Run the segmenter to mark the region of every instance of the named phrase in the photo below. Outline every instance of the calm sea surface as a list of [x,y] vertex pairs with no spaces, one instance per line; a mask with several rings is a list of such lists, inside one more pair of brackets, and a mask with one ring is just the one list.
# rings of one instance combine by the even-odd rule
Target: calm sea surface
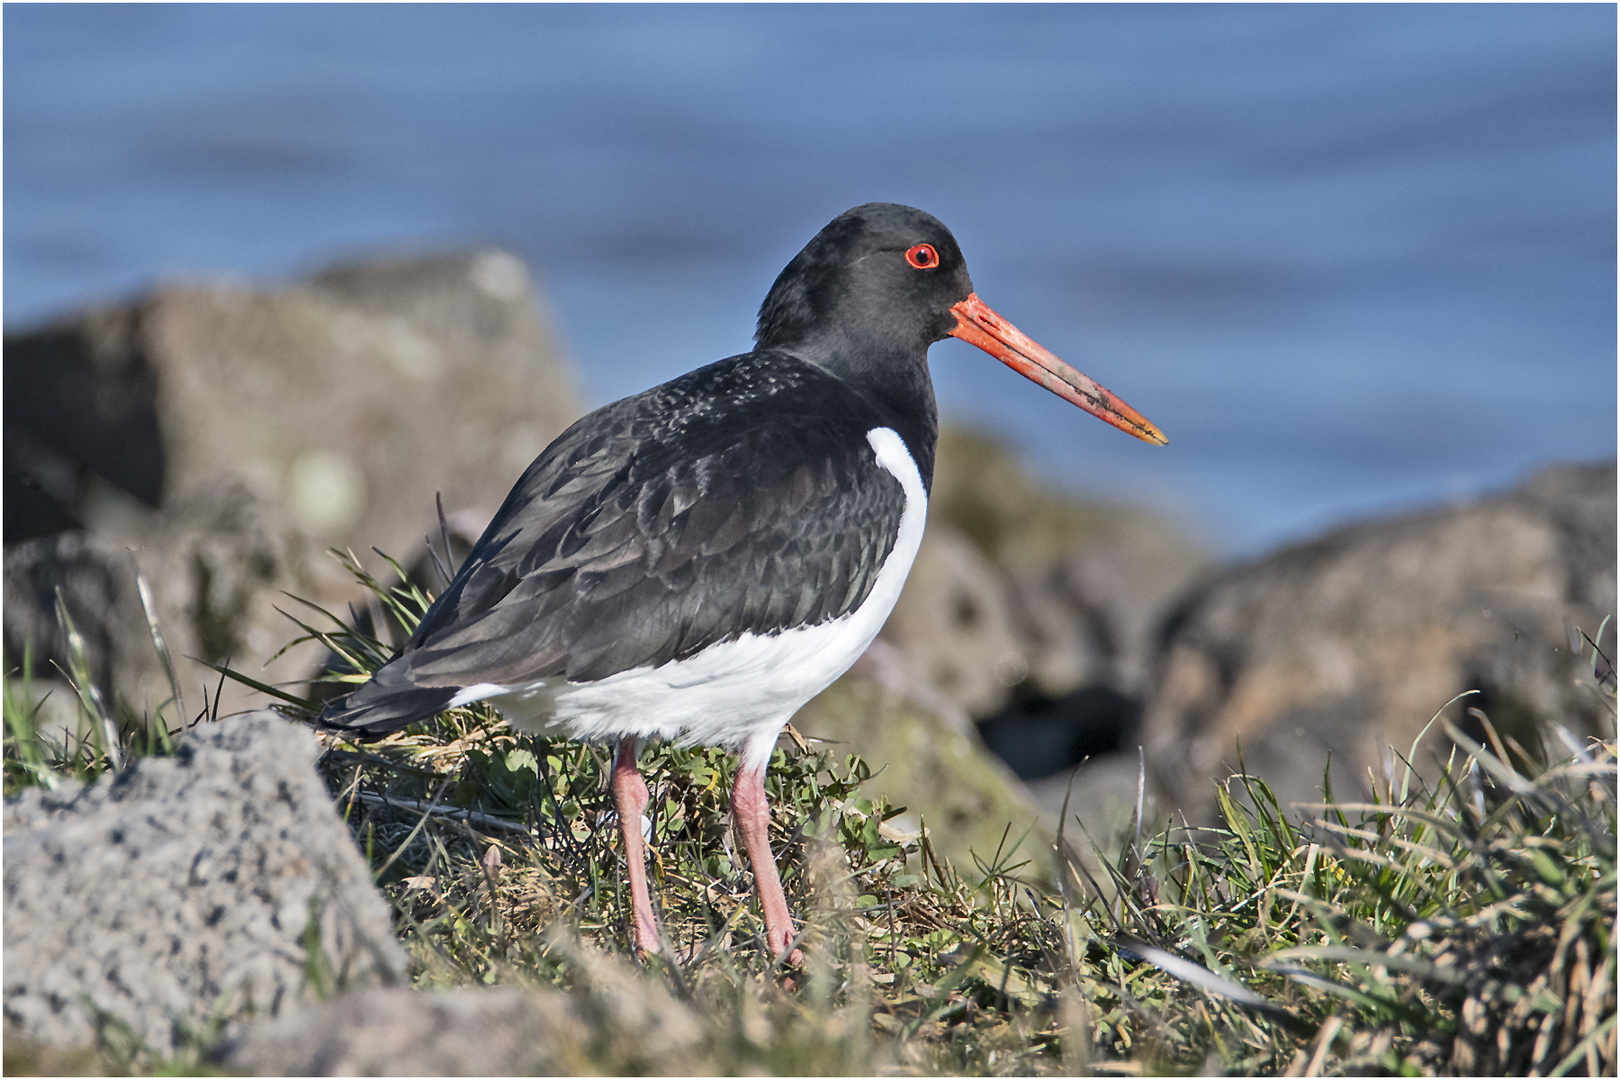
[[1154,450],[1082,415],[954,340],[935,347],[933,366],[943,412],[1009,438],[1050,478],[1077,491],[1145,500],[1174,511],[1225,552],[1251,552],[1349,518],[1502,487],[1542,462],[1612,456],[1616,446],[1616,12],[1614,6],[644,6],[8,5],[4,8],[4,317],[8,329],[169,276],[283,277],[366,251],[498,242],[533,263],[595,404],[748,347],[755,308],[780,267],[828,218],[858,202],[889,199],[930,209],[956,231],[985,301],[1159,423],[1172,443]]

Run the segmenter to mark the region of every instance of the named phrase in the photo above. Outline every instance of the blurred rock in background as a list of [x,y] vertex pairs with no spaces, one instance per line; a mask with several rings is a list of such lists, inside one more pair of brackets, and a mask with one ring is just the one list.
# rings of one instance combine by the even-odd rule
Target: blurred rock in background
[[[257,498],[283,506],[294,525],[324,545],[402,552],[417,545],[433,521],[432,492],[444,492],[447,508],[499,504],[515,475],[580,411],[572,375],[533,299],[531,277],[519,259],[496,249],[455,255],[397,259],[335,267],[289,287],[264,289],[225,284],[167,286],[127,305],[98,309],[32,333],[8,335],[5,344],[5,440],[8,500],[51,501],[55,516],[100,525],[140,506],[158,509],[222,479],[242,481]],[[44,534],[52,521],[9,513],[7,542]]]
[[[69,736],[80,734],[76,696],[59,678],[74,667],[55,606],[58,593],[81,639],[88,679],[115,709],[115,695],[136,719],[164,713],[171,727],[196,716],[218,696],[221,715],[269,701],[267,697],[221,677],[196,661],[230,664],[265,682],[308,678],[311,652],[302,649],[267,667],[268,660],[298,632],[275,607],[296,608],[281,591],[306,596],[316,595],[312,564],[318,554],[310,540],[290,525],[277,506],[254,497],[240,482],[222,480],[175,500],[165,509],[104,529],[78,528],[6,546],[4,561],[4,645],[7,664],[31,663],[30,693],[50,729]],[[182,703],[168,705],[174,693],[156,649],[137,580],[147,583],[154,617],[172,657]]]
[[[86,642],[91,671],[139,715],[168,698],[135,591],[137,568],[147,579],[193,715],[217,677],[184,657],[224,662],[268,683],[307,678],[320,657],[306,649],[262,667],[298,630],[273,608],[290,603],[281,590],[341,608],[355,592],[322,549],[332,545],[368,554],[374,546],[409,564],[437,527],[433,495],[442,493],[447,511],[487,519],[527,463],[580,412],[572,375],[536,302],[528,270],[508,252],[488,250],[343,265],[289,286],[263,289],[224,283],[162,287],[128,304],[105,307],[5,340],[5,642],[7,663],[18,664],[28,649],[37,678],[49,681],[64,650],[53,607],[57,585]],[[225,684],[223,705],[227,712],[265,701],[235,683]]]
[[1032,860],[1027,872],[1051,872],[1051,850],[1063,803],[1100,836],[1127,823],[1138,794],[1137,724],[1152,628],[1183,584],[1205,567],[1208,558],[1184,531],[1154,512],[1053,493],[1029,474],[1005,447],[980,434],[946,425],[942,432],[927,531],[901,598],[874,646],[846,677],[802,711],[795,723],[806,735],[849,745],[886,770],[878,788],[909,811],[901,826],[927,825],[934,845],[965,870],[994,854],[1010,821],[1012,840],[1034,825],[1014,861]]
[[[1428,721],[1457,693],[1480,691],[1446,711],[1447,718],[1482,739],[1483,727],[1467,710],[1483,710],[1498,732],[1539,755],[1543,733],[1562,744],[1548,724],[1559,724],[1575,738],[1613,731],[1612,699],[1603,700],[1577,629],[1593,636],[1616,609],[1616,467],[1612,463],[1550,467],[1508,493],[1453,507],[1354,525],[1250,563],[1216,572],[1182,598],[1157,642],[1158,666],[1147,695],[1143,734],[1148,762],[1171,800],[1197,822],[1211,814],[1215,784],[1237,767],[1239,739],[1246,769],[1267,779],[1284,802],[1320,802],[1324,767],[1332,754],[1334,795],[1349,802],[1367,798],[1370,772],[1382,785]],[[1431,777],[1451,744],[1437,723],[1411,763]],[[1613,657],[1612,628],[1603,650]]]

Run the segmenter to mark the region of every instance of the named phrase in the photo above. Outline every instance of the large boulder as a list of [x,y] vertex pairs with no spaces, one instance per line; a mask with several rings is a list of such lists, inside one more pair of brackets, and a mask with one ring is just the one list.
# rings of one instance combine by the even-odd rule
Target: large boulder
[[[1352,526],[1211,577],[1187,595],[1167,622],[1142,730],[1148,761],[1174,802],[1190,814],[1207,814],[1214,788],[1238,763],[1238,742],[1247,771],[1263,776],[1286,801],[1319,802],[1324,765],[1332,754],[1334,795],[1347,800],[1364,795],[1369,773],[1386,778],[1428,721],[1454,696],[1468,689],[1481,692],[1451,709],[1453,722],[1469,722],[1468,707],[1484,711],[1498,731],[1536,751],[1542,723],[1557,722],[1575,734],[1600,732],[1613,721],[1580,656],[1576,627],[1592,635],[1616,606],[1616,469],[1610,464],[1550,468],[1508,494],[1448,508]],[[1444,733],[1435,731],[1412,763],[1431,776],[1447,745]]]
[[[24,489],[52,497],[65,513],[93,525],[104,514],[97,496],[111,486],[150,506],[164,506],[225,480],[244,482],[258,498],[287,507],[295,525],[323,544],[400,553],[416,549],[434,521],[434,492],[443,492],[446,508],[498,506],[512,480],[580,410],[570,374],[536,305],[528,272],[515,256],[493,249],[438,257],[392,259],[338,267],[285,287],[261,289],[225,284],[168,286],[125,306],[105,307],[5,341],[6,465]],[[30,522],[7,517],[7,540],[35,531]]]
[[986,716],[1005,706],[1015,686],[1028,678],[1034,642],[1019,618],[1016,590],[1008,574],[946,520],[936,520],[929,525],[899,600],[881,631],[880,641],[894,647],[918,678],[969,716]]
[[[171,758],[148,758],[88,786],[67,782],[56,790],[29,789],[4,807],[4,1016],[9,1037],[66,1049],[91,1044],[107,1019],[120,1023],[157,1054],[170,1054],[219,1019],[229,1035],[250,1019],[274,1017],[322,989],[400,983],[407,963],[392,934],[389,911],[313,766],[318,749],[311,734],[266,711],[196,728],[179,741]],[[307,975],[323,966],[333,985],[311,986]]]

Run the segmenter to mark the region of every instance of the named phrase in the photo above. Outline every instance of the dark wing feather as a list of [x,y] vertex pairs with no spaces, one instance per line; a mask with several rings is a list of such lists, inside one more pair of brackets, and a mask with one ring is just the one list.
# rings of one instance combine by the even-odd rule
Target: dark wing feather
[[456,577],[394,663],[412,687],[463,686],[484,682],[507,684],[559,675],[584,682],[632,668],[684,658],[746,630],[761,634],[835,618],[860,605],[891,548],[904,504],[900,483],[877,463],[864,433],[884,422],[872,406],[818,368],[779,354],[755,354],[727,360],[591,414],[559,438],[524,474]]

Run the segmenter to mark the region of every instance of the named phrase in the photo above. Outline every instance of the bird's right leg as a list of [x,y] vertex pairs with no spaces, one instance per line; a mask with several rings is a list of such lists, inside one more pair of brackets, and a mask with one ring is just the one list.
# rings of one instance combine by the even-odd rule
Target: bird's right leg
[[639,739],[633,735],[620,739],[612,771],[610,785],[614,797],[623,839],[634,912],[636,945],[639,951],[648,954],[658,953],[661,948],[660,937],[654,917],[648,889],[644,847],[641,829],[642,816],[649,802],[649,791],[636,765]]
[[[766,924],[766,941],[773,954],[781,957],[790,947],[795,937],[795,931],[774,857],[769,844],[770,809],[764,786],[765,764],[752,768],[740,764],[732,795],[733,816],[752,869]],[[786,958],[789,964],[796,965],[803,963],[802,951],[794,947]]]

